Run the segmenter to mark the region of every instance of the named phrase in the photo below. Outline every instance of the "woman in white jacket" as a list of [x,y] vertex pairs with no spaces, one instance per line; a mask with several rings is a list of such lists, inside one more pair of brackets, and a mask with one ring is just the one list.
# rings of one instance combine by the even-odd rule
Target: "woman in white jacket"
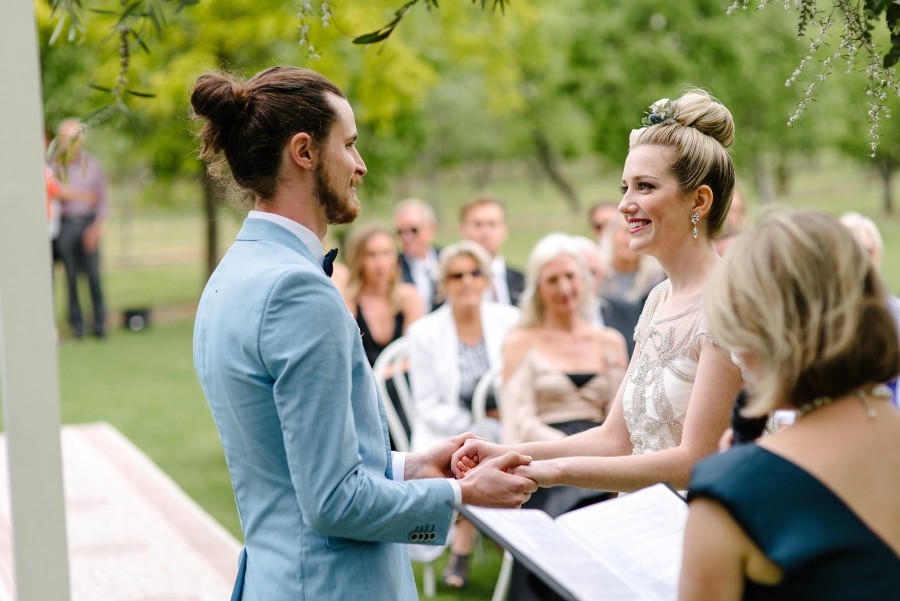
[[[446,247],[439,255],[439,285],[446,299],[444,305],[411,325],[407,335],[410,342],[409,378],[416,411],[413,419],[412,450],[424,448],[451,435],[460,434],[473,428],[471,405],[475,386],[483,375],[500,362],[501,350],[505,336],[518,322],[519,312],[515,307],[483,300],[484,292],[491,284],[490,258],[482,247],[473,242],[465,241]],[[458,525],[452,547],[453,554],[443,575],[444,584],[454,588],[466,586],[468,575],[467,564],[475,528],[462,520]],[[496,416],[496,406],[488,402],[488,414]]]

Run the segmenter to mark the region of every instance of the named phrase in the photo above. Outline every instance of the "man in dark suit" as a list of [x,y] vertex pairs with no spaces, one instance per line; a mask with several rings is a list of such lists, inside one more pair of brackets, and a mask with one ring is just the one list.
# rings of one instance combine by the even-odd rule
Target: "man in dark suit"
[[426,203],[418,199],[408,199],[400,202],[395,207],[394,218],[397,235],[401,245],[399,261],[403,282],[414,284],[423,300],[425,313],[430,312],[442,303],[436,284],[438,265],[438,248],[432,244],[438,226],[434,210]]
[[525,285],[525,278],[523,273],[507,266],[501,252],[508,233],[505,217],[505,207],[502,200],[495,196],[482,193],[472,198],[462,207],[460,215],[460,233],[462,238],[476,242],[485,248],[492,258],[492,288],[485,293],[487,299],[516,306]]

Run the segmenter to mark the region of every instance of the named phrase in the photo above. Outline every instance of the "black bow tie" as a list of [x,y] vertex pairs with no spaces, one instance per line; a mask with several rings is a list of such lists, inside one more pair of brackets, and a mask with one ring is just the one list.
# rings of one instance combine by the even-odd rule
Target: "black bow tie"
[[325,273],[328,277],[331,277],[333,272],[333,264],[338,253],[338,249],[335,248],[328,251],[325,255],[323,261],[323,269]]

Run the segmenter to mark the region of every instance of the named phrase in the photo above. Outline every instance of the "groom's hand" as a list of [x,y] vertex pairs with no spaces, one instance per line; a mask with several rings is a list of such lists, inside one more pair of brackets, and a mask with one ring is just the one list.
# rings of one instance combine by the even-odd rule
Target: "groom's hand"
[[459,480],[463,503],[486,507],[517,508],[527,501],[538,486],[534,480],[510,472],[521,466],[526,466],[531,462],[531,458],[514,452],[510,452],[492,459],[482,460],[477,467],[467,472],[465,479]]
[[468,432],[447,439],[428,448],[423,451],[407,454],[404,476],[406,480],[426,478],[453,478],[454,475],[450,468],[451,458],[463,445],[469,439],[479,439],[475,434]]

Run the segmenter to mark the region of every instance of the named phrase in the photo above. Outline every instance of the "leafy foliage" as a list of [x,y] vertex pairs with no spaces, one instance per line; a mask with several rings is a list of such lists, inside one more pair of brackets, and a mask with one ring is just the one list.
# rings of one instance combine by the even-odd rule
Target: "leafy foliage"
[[[353,43],[365,45],[381,42],[388,38],[409,10],[421,1],[419,0],[408,0],[406,3],[396,10],[391,21],[376,31],[358,36],[353,39]],[[499,8],[502,13],[509,0],[492,0],[494,11]],[[426,7],[429,10],[438,8],[439,4],[438,0],[423,0]],[[488,1],[487,0],[472,0],[472,4],[480,4],[483,11]]]
[[[894,0],[794,0],[793,6],[798,12],[797,32],[799,37],[810,38],[808,51],[785,85],[790,86],[797,82],[799,76],[812,64],[819,63],[819,74],[807,84],[804,97],[798,104],[787,125],[793,125],[814,99],[820,84],[830,77],[834,71],[835,63],[844,61],[848,71],[863,70],[866,76],[864,87],[868,108],[870,157],[874,157],[880,140],[879,127],[883,117],[890,117],[889,98],[900,96],[900,81],[897,77],[895,65],[900,59],[900,2]],[[876,38],[882,16],[890,37],[886,42]],[[750,0],[734,0],[728,10],[729,14],[738,8],[747,9]],[[764,8],[769,4],[769,0],[761,0],[758,8]],[[784,8],[789,11],[793,3],[785,0]],[[862,52],[864,64],[860,65],[859,53]],[[841,28],[839,32],[834,31],[839,23]]]

